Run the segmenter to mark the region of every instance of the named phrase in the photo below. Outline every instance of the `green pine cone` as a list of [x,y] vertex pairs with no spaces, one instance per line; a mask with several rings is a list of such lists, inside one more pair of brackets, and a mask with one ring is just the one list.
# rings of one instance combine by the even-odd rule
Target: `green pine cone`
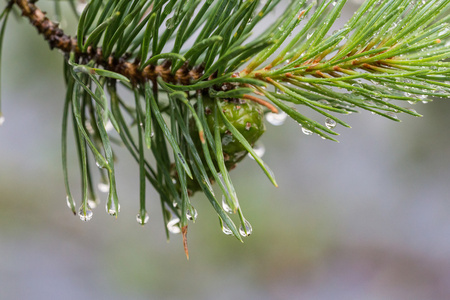
[[[264,116],[262,107],[257,103],[240,99],[231,99],[223,101],[222,105],[223,113],[233,126],[245,137],[252,147],[265,131]],[[244,158],[247,152],[243,145],[236,139],[226,127],[222,119],[219,119],[219,128],[222,140],[222,144],[225,163],[227,168],[230,169],[234,168],[236,164]],[[203,101],[207,123],[210,130],[213,134],[215,124],[214,115],[213,113],[215,104],[213,99],[204,97]]]
[[[215,100],[208,97],[203,97],[203,103],[206,120],[210,131],[214,136],[215,124],[214,111],[215,101],[222,101],[222,109],[225,116],[236,129],[245,137],[252,147],[265,131],[264,116],[262,106],[254,102],[241,99]],[[219,119],[219,127],[222,143],[222,147],[225,164],[228,170],[235,168],[236,164],[242,160],[248,153],[245,148],[231,133],[227,128],[222,119]],[[190,131],[205,167],[207,165],[204,156],[197,128],[193,119],[190,121]],[[200,186],[196,180],[191,180],[187,182],[190,195],[201,189]],[[210,149],[210,153],[217,170],[218,170],[217,162],[215,154]],[[212,178],[212,175],[208,172],[209,177]]]

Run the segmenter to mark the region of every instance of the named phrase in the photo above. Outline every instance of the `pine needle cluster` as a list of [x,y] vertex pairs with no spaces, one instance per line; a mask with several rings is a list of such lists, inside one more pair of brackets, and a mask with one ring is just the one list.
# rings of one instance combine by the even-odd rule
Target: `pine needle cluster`
[[[397,122],[401,113],[420,116],[414,109],[404,108],[410,104],[428,101],[433,97],[449,98],[450,91],[450,0],[366,0],[341,29],[331,31],[346,4],[345,0],[291,1],[287,8],[274,22],[267,26],[268,15],[281,5],[281,0],[102,0],[90,0],[80,13],[78,1],[68,0],[78,20],[77,32],[69,36],[30,0],[10,0],[1,14],[0,44],[3,39],[8,16],[16,11],[30,21],[52,48],[59,49],[64,55],[64,77],[67,85],[62,128],[62,158],[68,207],[84,221],[92,219],[92,209],[97,199],[92,164],[96,163],[101,175],[100,187],[109,194],[105,210],[116,217],[120,207],[116,189],[113,144],[119,143],[126,147],[139,166],[140,180],[140,209],[136,218],[141,225],[147,223],[146,180],[159,192],[166,232],[182,232],[186,246],[188,220],[195,220],[197,213],[189,199],[195,191],[203,191],[218,215],[223,232],[241,240],[253,231],[243,213],[229,173],[247,154],[252,156],[273,184],[278,185],[271,171],[253,149],[255,142],[264,133],[264,118],[277,122],[288,116],[300,125],[304,133],[335,141],[337,125],[351,127],[338,116],[365,110]],[[73,124],[82,180],[82,203],[76,203],[71,194],[67,164],[67,132],[69,121]],[[257,36],[251,33],[263,24],[267,30]],[[308,117],[308,110],[324,116],[318,120]],[[236,214],[240,224],[239,230],[230,216]],[[54,1],[57,15],[61,12],[60,1]]]

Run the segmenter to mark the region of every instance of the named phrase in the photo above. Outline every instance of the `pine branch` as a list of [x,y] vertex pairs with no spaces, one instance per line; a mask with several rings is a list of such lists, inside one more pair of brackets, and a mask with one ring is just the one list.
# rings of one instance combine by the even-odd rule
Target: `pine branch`
[[[64,53],[67,90],[63,115],[62,155],[68,206],[77,214],[76,203],[71,195],[66,153],[66,131],[71,114],[74,126],[82,179],[82,202],[78,212],[81,219],[87,221],[92,217],[91,207],[96,204],[89,162],[92,158],[101,169],[101,189],[109,193],[107,212],[117,217],[120,208],[116,190],[112,144],[114,138],[107,127],[109,121],[140,168],[140,209],[136,220],[143,225],[148,221],[145,187],[147,179],[159,193],[167,232],[182,233],[186,256],[188,220],[196,220],[197,214],[189,199],[194,192],[202,191],[216,211],[223,232],[241,240],[253,231],[243,213],[229,173],[248,154],[253,157],[273,184],[277,186],[273,173],[252,148],[265,130],[264,118],[276,125],[282,123],[286,115],[300,124],[304,133],[335,141],[337,125],[351,127],[337,116],[365,110],[399,122],[398,113],[420,116],[417,112],[403,106],[422,101],[429,101],[428,97],[450,98],[450,0],[411,1],[407,0],[367,0],[342,29],[329,33],[345,6],[346,0],[292,1],[284,13],[259,36],[252,38],[251,33],[281,1],[277,0],[258,1],[194,0],[181,1],[169,0],[90,1],[79,17],[76,39],[67,35],[30,0],[11,0],[0,17],[3,22],[0,37],[1,43],[7,18],[12,7],[17,7],[51,46]],[[131,104],[120,97],[118,84],[131,91],[135,99]],[[322,114],[326,122],[317,121],[307,116],[308,110]],[[215,181],[222,194],[222,204],[212,187]],[[234,213],[242,226],[238,229],[229,215]],[[157,163],[153,166],[146,158],[151,154]],[[73,8],[76,0],[69,0]]]
[[96,66],[100,66],[107,70],[123,75],[134,84],[143,83],[147,81],[156,81],[156,78],[161,77],[164,81],[176,84],[188,84],[192,81],[202,76],[201,68],[190,70],[185,66],[177,70],[175,74],[171,74],[171,66],[170,61],[160,65],[149,65],[141,70],[139,61],[132,62],[128,62],[126,55],[118,58],[112,55],[104,58],[102,49],[98,47],[88,46],[84,49],[80,49],[78,40],[64,33],[57,23],[50,21],[46,16],[34,3],[27,0],[14,0],[10,3],[15,3],[21,10],[23,16],[29,19],[30,23],[33,25],[49,44],[51,49],[57,49],[63,52],[67,58],[72,52],[75,57],[74,61],[87,63],[93,61]]

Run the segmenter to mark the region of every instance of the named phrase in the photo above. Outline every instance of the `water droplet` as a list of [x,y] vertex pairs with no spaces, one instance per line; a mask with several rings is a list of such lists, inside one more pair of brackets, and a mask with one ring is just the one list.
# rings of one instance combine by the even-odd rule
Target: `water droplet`
[[387,112],[386,115],[392,118],[397,119],[398,119],[398,117],[395,113],[391,112]]
[[95,209],[97,207],[100,202],[100,200],[98,199],[89,199],[87,200],[89,207],[92,207],[90,208]]
[[308,33],[307,35],[307,39],[310,39],[312,37],[313,33]]
[[174,27],[175,23],[175,18],[173,17],[168,19],[167,20],[165,24],[167,28],[168,29],[172,29]]
[[109,191],[109,184],[107,183],[102,182],[98,184],[98,188],[101,192],[106,193],[110,192]]
[[136,217],[136,221],[140,224],[143,225],[147,223],[149,219],[149,216],[147,212],[146,212],[144,216],[144,218],[142,218],[140,213],[138,213]]
[[332,128],[336,127],[337,124],[336,121],[330,118],[326,118],[325,123],[325,124],[328,129],[332,129]]
[[314,133],[310,130],[304,127],[302,127],[302,131],[304,134],[309,136],[313,134]]
[[322,100],[318,100],[317,102],[323,105],[330,106],[330,105],[329,101],[328,101],[324,99],[320,99]]
[[186,216],[188,220],[193,220],[195,221],[197,219],[198,213],[196,209],[192,207],[193,212],[191,212],[191,209],[187,209]]
[[174,208],[177,208],[178,207],[178,203],[175,201],[174,200],[172,204]]
[[103,160],[102,158],[101,160],[97,160],[95,161],[96,165],[99,169],[103,169],[107,167],[108,163],[108,162]]
[[272,125],[275,126],[280,126],[284,124],[286,120],[288,115],[283,111],[282,111],[278,113],[274,113],[270,112],[265,115],[266,120]]
[[0,112],[0,126],[5,122],[5,118]]
[[109,119],[105,126],[105,130],[108,132],[110,132],[114,127],[111,121]]
[[66,203],[70,210],[71,208],[72,210],[71,200],[69,196],[67,194],[66,199]]
[[167,223],[167,227],[169,231],[170,232],[174,234],[178,234],[182,231],[181,230],[179,226],[180,219],[178,218],[174,218]]
[[250,223],[246,220],[244,218],[245,230],[242,224],[239,229],[240,234],[244,237],[246,237],[252,234],[252,227]]
[[222,223],[222,232],[226,235],[230,235],[234,234],[232,232],[227,225],[223,222]]
[[77,13],[81,15],[87,5],[87,2],[78,2],[76,6],[76,11],[79,12]]
[[225,212],[230,213],[228,214],[232,214],[233,212],[232,208],[229,206],[226,200],[226,199],[225,195],[222,195],[222,206]]
[[[264,145],[260,142],[254,146],[253,149],[256,155],[261,158],[264,156],[266,149]],[[254,159],[252,155],[249,152],[248,156],[252,159]]]
[[120,212],[120,204],[118,204],[118,208],[117,210],[114,201],[110,201],[112,202],[106,204],[106,211],[109,215],[113,216],[117,215],[118,212]]
[[84,208],[83,204],[82,206],[80,206],[78,214],[79,214],[80,220],[88,222],[86,221],[88,221],[92,219],[93,215],[92,209],[91,211],[89,207],[88,206],[85,210]]
[[415,114],[418,114],[416,110],[412,108],[407,108],[409,111]]

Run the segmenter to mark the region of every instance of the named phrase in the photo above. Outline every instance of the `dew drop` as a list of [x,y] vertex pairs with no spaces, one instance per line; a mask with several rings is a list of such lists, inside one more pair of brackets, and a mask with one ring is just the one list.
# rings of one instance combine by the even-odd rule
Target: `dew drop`
[[276,126],[280,126],[284,124],[286,120],[288,115],[283,111],[282,111],[278,113],[273,113],[271,112],[267,113],[265,117],[266,119],[271,125]]
[[98,184],[98,188],[101,192],[106,193],[110,192],[109,191],[109,184],[107,183],[102,182]]
[[408,108],[409,111],[415,114],[418,114],[416,110],[412,108]]
[[386,115],[392,118],[397,119],[398,119],[398,117],[395,113],[391,112],[387,112]]
[[322,100],[318,100],[317,102],[323,105],[325,105],[329,106],[330,105],[329,101],[328,101],[324,99],[320,99]]
[[225,195],[222,195],[222,206],[225,212],[230,213],[228,214],[232,214],[233,212],[232,208],[229,206],[226,200],[226,199]]
[[76,11],[79,12],[77,13],[81,15],[82,14],[84,10],[87,5],[87,2],[78,2],[76,6]]
[[330,118],[326,118],[325,123],[325,124],[328,129],[332,129],[332,128],[336,127],[337,124],[336,121]]
[[0,126],[5,122],[5,118],[0,112]]
[[66,199],[66,203],[70,210],[71,208],[72,210],[71,200],[69,196],[67,194]]
[[276,94],[280,95],[284,95],[286,93],[284,91],[277,89],[276,90]]
[[136,221],[140,224],[143,225],[147,223],[149,219],[149,216],[147,212],[146,212],[144,216],[144,217],[143,219],[140,213],[138,213],[136,217]]
[[89,199],[87,200],[89,207],[92,207],[90,208],[95,209],[97,207],[100,202],[100,200],[98,199]]
[[111,121],[109,119],[105,126],[105,130],[108,132],[111,132],[109,131],[113,130],[114,127]]
[[178,218],[174,218],[167,223],[167,227],[169,231],[170,232],[174,234],[178,234],[182,231],[181,230],[179,226],[180,219]]
[[193,220],[195,221],[197,219],[198,213],[196,209],[192,207],[193,212],[191,212],[191,209],[187,209],[186,216],[188,220]]
[[242,224],[239,229],[240,234],[244,237],[246,237],[252,234],[252,227],[250,223],[246,220],[244,218],[245,230]]
[[309,136],[313,134],[314,133],[310,130],[304,127],[302,127],[302,131],[304,134]]
[[84,221],[86,222],[91,220],[93,216],[93,212],[92,211],[89,207],[85,209],[84,208],[83,204],[82,206],[80,206],[78,214],[79,214],[80,220]]
[[118,212],[120,212],[120,204],[118,204],[118,208],[116,210],[115,203],[113,201],[109,204],[108,202],[106,205],[106,211],[109,215],[113,216],[117,215]]
[[226,235],[231,235],[233,234],[229,227],[223,222],[222,223],[222,232]]
[[[265,146],[261,143],[259,143],[255,145],[253,149],[256,155],[261,158],[264,156],[266,150]],[[249,153],[248,156],[252,159],[254,160],[253,156]]]

